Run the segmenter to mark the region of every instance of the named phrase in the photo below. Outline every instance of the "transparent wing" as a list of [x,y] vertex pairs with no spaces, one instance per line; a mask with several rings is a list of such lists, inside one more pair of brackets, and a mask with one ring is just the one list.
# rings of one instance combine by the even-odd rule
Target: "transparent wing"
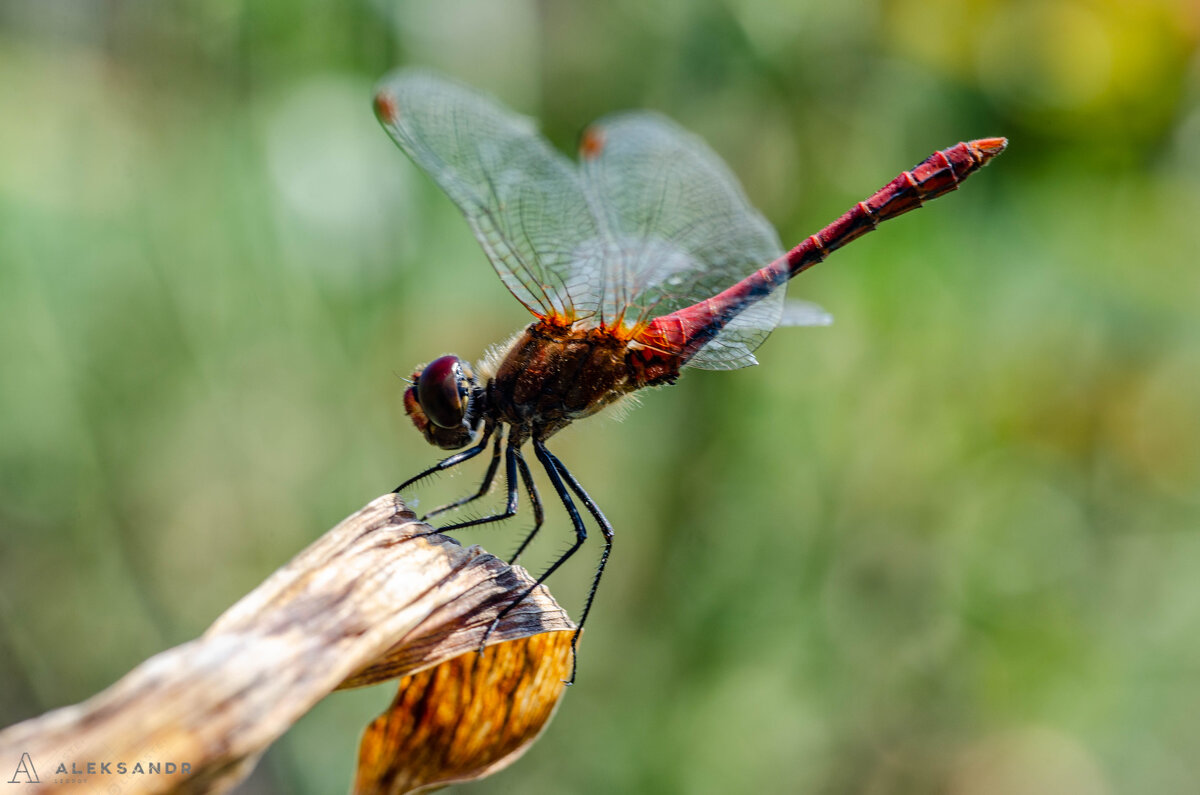
[[813,326],[827,326],[833,324],[833,316],[821,306],[811,302],[794,299],[785,302],[778,327]]
[[[386,130],[415,163],[425,170],[460,208],[503,282],[534,314],[636,329],[656,318],[710,298],[783,253],[774,230],[748,202],[735,178],[702,140],[655,113],[628,113],[609,117],[590,127],[583,138],[581,168],[558,153],[537,133],[533,122],[469,87],[429,73],[409,70],[390,76],[378,90],[375,109]],[[689,361],[690,366],[729,370],[755,363],[752,353],[776,325],[785,321],[783,285],[743,311]]]
[[779,324],[785,302],[786,286],[774,290],[761,300],[751,304],[731,320],[713,339],[707,342],[684,366],[710,370],[730,370],[759,364],[753,353]]
[[530,119],[507,110],[491,98],[457,82],[422,71],[406,70],[387,77],[378,90],[375,102],[380,121],[401,149],[436,181],[461,210],[506,287],[533,313],[541,317],[557,314],[570,319],[592,315],[599,299],[606,246],[597,243],[601,231],[583,190],[577,167],[548,144]]
[[[699,138],[656,113],[638,112],[610,116],[587,128],[581,146],[583,182],[603,228],[607,249],[600,276],[599,313],[606,325],[621,322],[635,328],[654,318],[712,297],[783,253],[775,231],[747,200],[737,181],[717,155]],[[773,313],[777,319],[783,290],[776,301],[766,301],[756,322],[761,326]],[[729,342],[735,346],[757,346],[749,334]]]
[[753,352],[775,328],[793,326],[827,326],[833,323],[832,315],[815,303],[799,300],[784,300],[786,290],[779,288],[771,292],[762,300],[752,304],[740,313],[712,340],[707,343],[685,366],[714,370],[736,369],[757,364]]

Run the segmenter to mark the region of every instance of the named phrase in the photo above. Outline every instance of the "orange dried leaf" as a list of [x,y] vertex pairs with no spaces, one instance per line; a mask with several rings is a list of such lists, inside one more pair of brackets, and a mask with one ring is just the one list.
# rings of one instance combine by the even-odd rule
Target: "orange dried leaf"
[[546,726],[562,696],[571,663],[570,630],[540,634],[489,646],[482,655],[471,651],[403,679],[391,707],[368,726],[360,743],[358,768],[354,791],[358,795],[392,795],[481,778],[505,767],[520,757]]

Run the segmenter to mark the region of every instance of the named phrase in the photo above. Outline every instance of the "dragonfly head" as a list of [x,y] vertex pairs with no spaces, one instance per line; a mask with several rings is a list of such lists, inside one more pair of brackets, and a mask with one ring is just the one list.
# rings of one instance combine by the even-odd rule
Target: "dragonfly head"
[[413,385],[406,390],[404,398],[405,409],[418,429],[430,443],[444,449],[457,449],[465,446],[473,440],[479,412],[476,398],[480,395],[477,380],[466,363],[454,355],[446,355],[432,361],[413,374]]

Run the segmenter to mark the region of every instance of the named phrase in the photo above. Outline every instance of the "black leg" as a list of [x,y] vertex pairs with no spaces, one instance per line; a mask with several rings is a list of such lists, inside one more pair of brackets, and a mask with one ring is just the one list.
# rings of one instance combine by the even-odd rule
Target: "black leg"
[[432,467],[405,481],[393,490],[393,493],[397,493],[411,485],[429,476],[455,466],[476,456],[483,451],[486,447],[494,428],[493,426],[486,426],[479,442],[474,446],[448,457]]
[[[534,584],[524,591],[512,602],[500,611],[490,624],[481,642],[479,651],[482,652],[491,634],[503,618],[521,603],[580,548],[587,537],[586,528],[580,515],[560,474],[554,458],[545,447],[544,443],[535,437],[533,443],[535,453],[541,462],[570,517],[576,536],[575,542],[547,569],[539,576]],[[572,657],[580,630],[577,629],[572,642]],[[574,659],[571,679],[567,681],[567,685],[574,681]]]
[[541,500],[528,465],[523,456],[518,452],[517,460],[522,480],[525,485],[532,506],[535,522],[533,528],[526,536],[508,562],[513,565],[539,532],[544,520],[544,512]]
[[509,440],[505,452],[507,499],[505,508],[502,512],[479,518],[453,523],[439,527],[438,532],[451,531],[473,526],[500,521],[511,517],[516,514],[518,505],[518,492],[517,473],[519,454],[516,434],[509,434]]
[[428,512],[422,517],[422,521],[426,521],[439,514],[457,508],[484,496],[491,490],[501,457],[501,447],[504,434],[503,429],[499,429],[496,434],[493,446],[492,457],[480,488],[476,493],[439,507]]
[[612,547],[613,533],[612,526],[578,481],[555,455],[546,450],[546,455],[565,479],[570,487],[581,500],[598,525],[605,539],[605,545],[596,571],[575,633],[572,638],[572,672],[568,684],[573,683],[575,678],[577,643],[591,608]]

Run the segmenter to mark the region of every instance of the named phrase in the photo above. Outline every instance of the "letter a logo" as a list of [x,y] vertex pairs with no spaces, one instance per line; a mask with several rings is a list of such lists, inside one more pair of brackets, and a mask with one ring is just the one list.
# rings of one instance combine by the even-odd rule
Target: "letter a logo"
[[28,753],[23,753],[19,763],[12,777],[8,783],[22,783],[33,784],[40,783],[30,756]]

